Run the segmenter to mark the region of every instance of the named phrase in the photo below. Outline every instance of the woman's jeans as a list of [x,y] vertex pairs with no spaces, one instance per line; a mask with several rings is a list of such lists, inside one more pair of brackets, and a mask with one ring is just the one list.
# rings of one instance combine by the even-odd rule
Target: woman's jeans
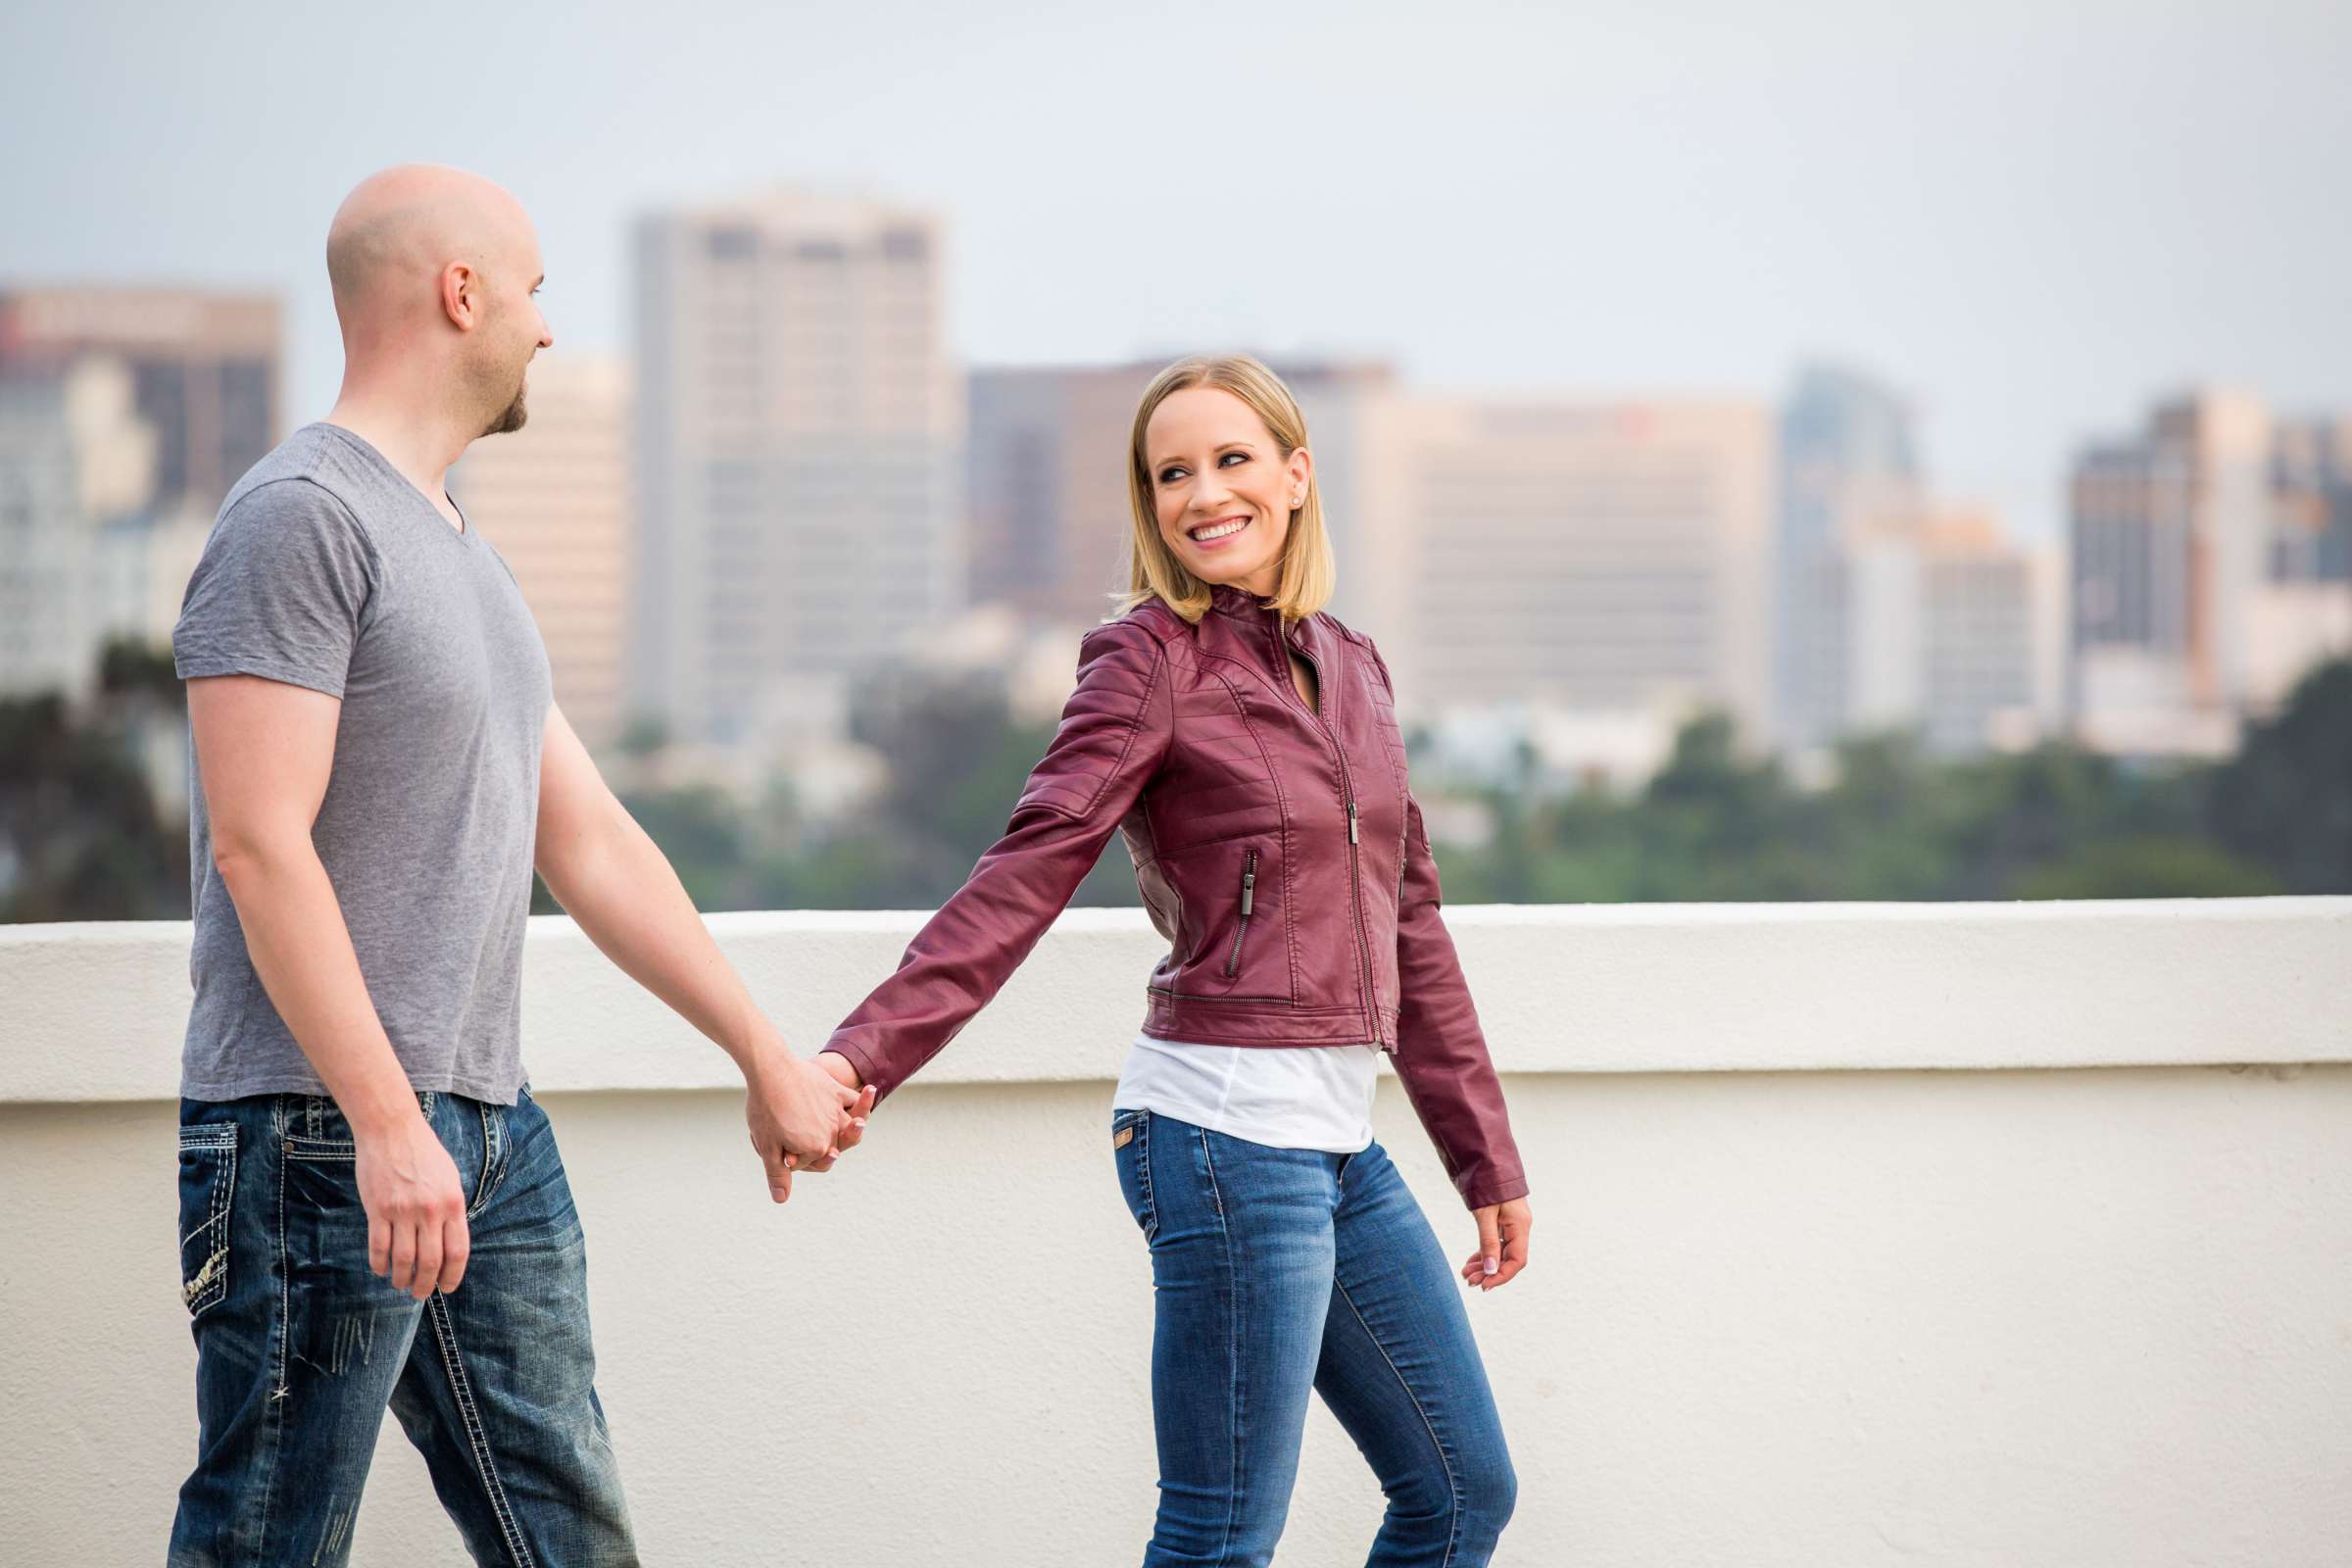
[[1156,1309],[1152,1372],[1161,1497],[1145,1568],[1181,1564],[1222,1568],[1268,1564],[1287,1516],[1311,1387],[1354,1440],[1379,1479],[1389,1503],[1366,1568],[1474,1568],[1487,1562],[1514,1503],[1515,1478],[1456,1277],[1419,1207],[1379,1144],[1350,1155],[1265,1147],[1141,1109],[1112,1115],[1113,1152],[1124,1196],[1151,1248]]
[[180,1494],[170,1562],[222,1568],[343,1563],[387,1403],[424,1457],[437,1493],[477,1563],[554,1568],[636,1564],[617,1470],[593,1382],[582,1232],[550,1126],[526,1089],[512,1107],[440,1093],[419,1097],[426,1118],[454,1158],[468,1200],[470,1257],[459,1289],[418,1301],[369,1271],[368,1221],[357,1192],[352,1132],[331,1099],[283,1094],[220,1102],[182,1101],[179,1138],[180,1276],[197,1345],[198,1457]]

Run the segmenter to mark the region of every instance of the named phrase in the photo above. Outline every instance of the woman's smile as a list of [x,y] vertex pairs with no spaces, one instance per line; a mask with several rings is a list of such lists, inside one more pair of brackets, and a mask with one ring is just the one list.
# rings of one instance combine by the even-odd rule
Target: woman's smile
[[1249,525],[1250,518],[1245,514],[1236,514],[1196,525],[1188,531],[1188,535],[1198,547],[1204,549],[1217,549],[1239,534]]

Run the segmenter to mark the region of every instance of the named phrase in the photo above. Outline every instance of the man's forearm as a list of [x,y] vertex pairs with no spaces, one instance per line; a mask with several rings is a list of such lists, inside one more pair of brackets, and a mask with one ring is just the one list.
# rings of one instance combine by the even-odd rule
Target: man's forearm
[[418,1110],[413,1092],[370,999],[333,886],[308,835],[225,850],[217,858],[256,972],[278,1014],[356,1132],[366,1137]]
[[626,813],[617,811],[593,840],[573,847],[562,863],[540,866],[553,896],[602,953],[748,1069],[754,1052],[774,1033],[718,948],[663,853]]

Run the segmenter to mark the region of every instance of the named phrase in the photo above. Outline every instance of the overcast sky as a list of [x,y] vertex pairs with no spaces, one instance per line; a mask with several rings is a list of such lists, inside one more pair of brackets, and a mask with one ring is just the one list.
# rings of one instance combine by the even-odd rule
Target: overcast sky
[[2026,533],[2056,528],[2066,457],[2081,440],[2135,425],[2150,397],[2198,380],[2241,384],[2291,410],[2352,407],[2352,7],[2323,0],[1945,0],[1496,5],[835,4],[177,6],[88,0],[12,9],[0,74],[0,281],[164,280],[279,288],[289,302],[291,419],[324,412],[340,367],[319,250],[343,191],[375,166],[417,158],[474,167],[514,189],[540,220],[558,347],[627,348],[625,225],[647,207],[790,182],[873,191],[941,210],[950,222],[953,343],[972,363],[1085,361],[1233,345],[1392,356],[1413,382],[1443,389],[1775,395],[1807,356],[1872,369],[1914,396],[1937,491],[1991,503]]

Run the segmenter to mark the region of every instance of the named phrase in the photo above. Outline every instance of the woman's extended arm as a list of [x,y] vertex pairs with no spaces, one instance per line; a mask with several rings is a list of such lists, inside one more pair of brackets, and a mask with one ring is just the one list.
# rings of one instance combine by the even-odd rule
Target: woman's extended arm
[[1004,836],[982,857],[963,885],[923,926],[894,972],[839,1026],[823,1050],[843,1056],[881,1101],[943,1048],[995,995],[1057,916],[1163,759],[1173,727],[1163,647],[1149,629],[1129,619],[1096,627],[1082,640],[1077,683],[1047,753],[1029,776]]

